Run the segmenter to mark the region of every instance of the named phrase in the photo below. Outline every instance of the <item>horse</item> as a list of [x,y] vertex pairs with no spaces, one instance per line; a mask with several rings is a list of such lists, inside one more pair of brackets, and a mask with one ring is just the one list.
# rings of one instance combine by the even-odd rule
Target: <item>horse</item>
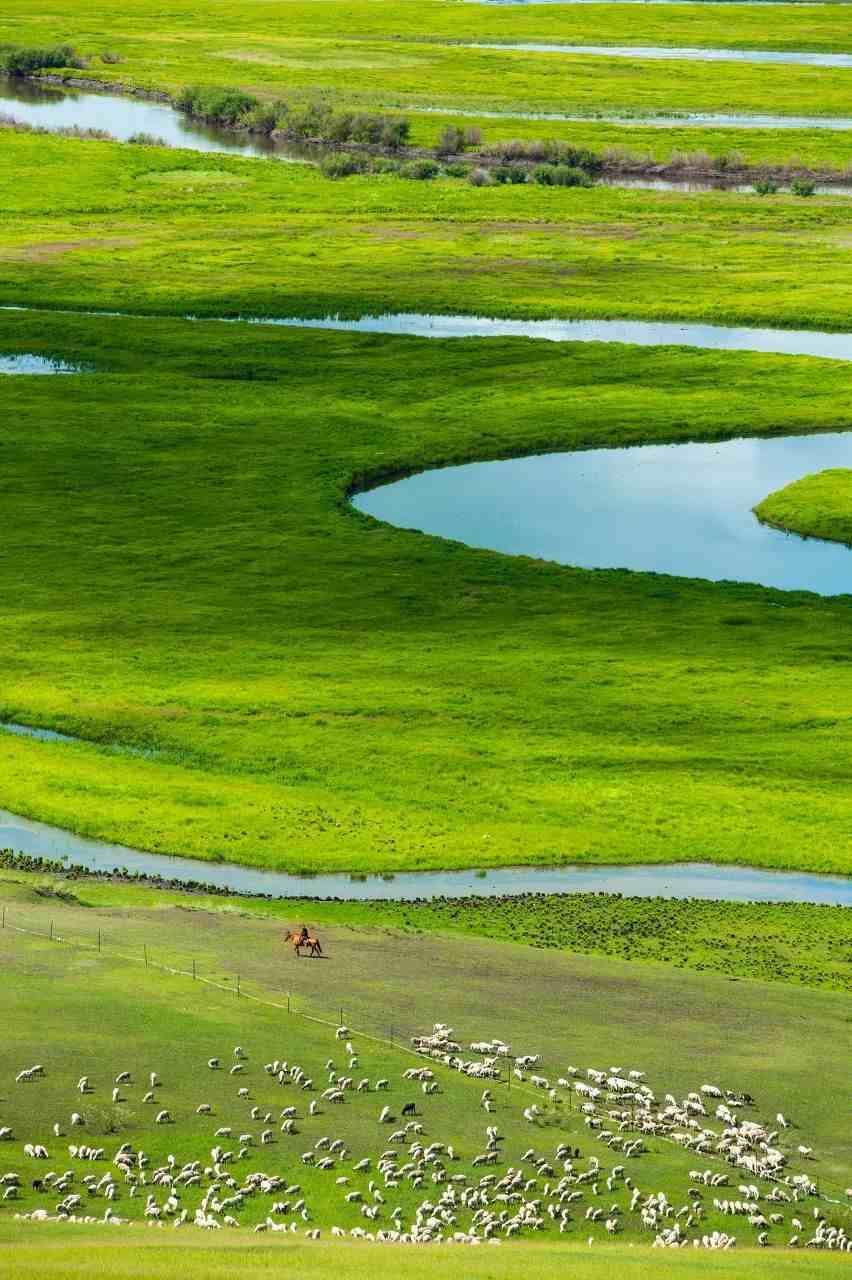
[[309,958],[318,957],[322,957],[323,953],[320,941],[316,935],[309,934],[305,936],[299,931],[290,931],[285,936],[285,943],[292,943],[296,957],[300,958],[301,952],[301,948],[305,946],[309,949]]

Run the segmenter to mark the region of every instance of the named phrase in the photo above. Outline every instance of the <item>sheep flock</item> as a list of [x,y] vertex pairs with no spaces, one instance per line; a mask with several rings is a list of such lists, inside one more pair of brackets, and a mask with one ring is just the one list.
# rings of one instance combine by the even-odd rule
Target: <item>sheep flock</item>
[[[51,1063],[20,1066],[13,1079],[0,1083],[0,1210],[20,1221],[235,1230],[401,1243],[490,1244],[547,1235],[593,1243],[625,1237],[661,1248],[726,1249],[751,1246],[852,1251],[848,1227],[852,1187],[842,1195],[821,1190],[817,1175],[818,1154],[802,1140],[793,1121],[779,1112],[770,1123],[749,1093],[710,1080],[681,1097],[663,1090],[636,1066],[554,1066],[497,1038],[463,1044],[452,1028],[440,1022],[413,1040],[396,1073],[381,1075],[369,1065],[374,1043],[342,1026],[328,1031],[327,1059],[310,1062],[275,1056],[262,1064],[243,1046],[221,1047],[199,1063],[176,1060],[140,1075],[87,1061],[58,1114],[43,1116],[37,1133],[17,1132],[15,1096],[44,1089]],[[447,1108],[439,1107],[451,1076],[461,1077],[467,1139],[452,1138]],[[682,1166],[678,1194],[658,1186],[646,1168],[661,1151]],[[198,1097],[191,1110],[170,1098],[169,1075],[187,1074]],[[105,1106],[118,1115],[126,1107],[133,1140],[97,1120]],[[340,1119],[358,1110],[358,1150]],[[225,1082],[215,1103],[205,1096],[212,1078]],[[173,1149],[164,1156],[145,1151],[145,1141],[162,1152],[162,1136]]]

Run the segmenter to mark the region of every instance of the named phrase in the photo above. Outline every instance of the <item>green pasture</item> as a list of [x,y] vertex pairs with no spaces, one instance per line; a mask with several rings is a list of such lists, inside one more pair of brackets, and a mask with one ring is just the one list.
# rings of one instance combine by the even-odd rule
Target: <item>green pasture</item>
[[852,472],[846,469],[836,468],[805,477],[768,496],[754,510],[762,521],[793,533],[836,541],[848,544],[852,542]]
[[419,182],[388,175],[331,181],[309,166],[5,132],[0,150],[0,172],[6,192],[6,216],[0,227],[0,301],[14,304],[214,315],[318,315],[410,310],[517,316],[611,316],[811,328],[848,328],[852,283],[848,198],[708,194],[702,196],[599,188],[473,187],[459,179]]
[[[12,903],[0,934],[5,981],[0,1006],[16,1034],[0,1047],[0,1118],[15,1134],[0,1150],[0,1168],[31,1177],[68,1164],[67,1143],[83,1141],[110,1149],[127,1140],[151,1156],[151,1172],[172,1151],[180,1164],[197,1157],[206,1163],[218,1126],[231,1126],[234,1151],[243,1130],[255,1138],[250,1167],[266,1168],[300,1184],[315,1226],[365,1224],[357,1206],[343,1204],[344,1190],[364,1187],[371,1174],[352,1174],[351,1165],[386,1148],[392,1128],[378,1125],[379,1108],[414,1100],[428,1141],[451,1142],[460,1156],[456,1169],[470,1175],[488,1123],[496,1123],[506,1143],[500,1164],[516,1165],[528,1145],[550,1155],[559,1141],[570,1141],[611,1168],[619,1156],[598,1142],[568,1098],[556,1108],[527,1081],[491,1085],[498,1109],[490,1117],[480,1108],[481,1083],[435,1065],[441,1092],[430,1098],[401,1076],[417,1060],[406,1046],[439,1019],[452,1025],[467,1057],[469,1041],[500,1035],[519,1053],[541,1053],[536,1070],[547,1078],[615,1063],[644,1070],[660,1102],[667,1091],[679,1097],[709,1080],[753,1094],[755,1119],[783,1112],[792,1126],[779,1139],[794,1172],[807,1171],[820,1187],[825,1214],[848,1229],[849,1133],[838,1115],[850,1042],[848,997],[777,984],[747,982],[594,958],[539,952],[515,944],[341,926],[323,929],[324,961],[296,960],[282,942],[280,923],[247,915],[167,908],[85,908],[72,901],[30,899]],[[726,1166],[649,1136],[646,1154],[627,1163],[639,1189],[664,1190],[678,1206],[685,1200],[689,1168]],[[358,1054],[357,1078],[390,1079],[389,1092],[354,1094],[339,1108],[322,1100],[328,1058],[347,1074],[348,1058],[333,1031],[342,1014]],[[300,1155],[322,1135],[342,1137],[353,1154],[332,1174],[302,1165]],[[278,1132],[270,1148],[260,1148],[262,1121],[249,1115],[254,1105],[278,1118],[282,1106],[296,1106],[296,1134]],[[274,1057],[303,1066],[315,1089],[282,1088],[262,1070]],[[705,1196],[706,1230],[733,1225],[741,1247],[756,1234],[743,1218],[727,1219],[713,1210],[712,1193]],[[50,1203],[27,1185],[20,1201],[0,1203],[0,1219]],[[585,1199],[568,1241],[605,1240],[603,1226],[585,1222]],[[15,1085],[14,1075],[33,1061],[45,1065],[44,1081]],[[265,1217],[268,1207],[259,1197],[237,1216],[247,1226]],[[22,1152],[25,1141],[45,1143],[53,1160],[35,1163]],[[120,1195],[113,1212],[140,1219],[142,1204]],[[249,1055],[241,1078],[228,1074],[236,1044]],[[407,1214],[419,1195],[404,1182],[395,1194]],[[625,1214],[623,1239],[649,1240],[629,1214]],[[142,1101],[152,1069],[162,1081],[153,1104]],[[127,1069],[133,1080],[112,1102],[113,1078]],[[521,1114],[534,1101],[542,1108],[542,1119],[531,1126]],[[94,1092],[81,1097],[75,1083],[88,1074]],[[159,1108],[169,1109],[173,1124],[154,1125]],[[71,1111],[84,1114],[82,1130],[70,1127]],[[787,1243],[783,1227],[770,1233],[773,1244]],[[621,1204],[625,1187],[601,1193]],[[343,1191],[333,1180],[342,1173],[353,1178]],[[202,1101],[213,1106],[211,1117],[195,1114]],[[813,1147],[813,1159],[797,1155],[798,1144]],[[319,1100],[320,1115],[308,1115],[309,1098]],[[208,1070],[210,1056],[221,1058],[223,1070]],[[196,1197],[188,1190],[184,1199],[192,1217]],[[105,1169],[73,1163],[79,1173]],[[43,929],[40,938],[17,929]]]
[[128,8],[106,0],[50,0],[35,14],[17,0],[7,0],[2,12],[5,33],[17,43],[43,45],[76,37],[94,53],[118,49],[124,39],[160,60],[218,48],[218,41],[266,42],[271,50],[289,38],[332,39],[342,44],[363,41],[533,41],[567,43],[846,52],[852,23],[852,6],[846,4],[775,5],[771,12],[746,4],[668,4],[665,9],[648,5],[627,11],[623,4],[482,5],[436,0],[348,0],[345,6],[333,0],[221,0],[209,14],[202,14],[187,0],[176,0],[165,15],[152,0],[139,0]]
[[[521,895],[508,898],[448,898],[417,902],[298,899],[275,900],[181,892],[149,885],[70,878],[60,874],[24,872],[7,868],[0,875],[0,900],[14,917],[22,904],[49,907],[54,900],[103,910],[175,907],[217,913],[243,912],[288,924],[303,916],[315,927],[388,928],[411,934],[443,933],[502,941],[517,939],[534,948],[610,956],[641,963],[662,963],[680,968],[768,982],[784,982],[849,992],[852,988],[852,937],[847,909],[804,903],[741,903],[692,900],[633,898],[610,894]],[[393,891],[393,876],[388,876],[388,891]],[[88,940],[93,935],[80,919]]]
[[405,868],[533,863],[708,860],[848,873],[849,600],[611,571],[591,573],[481,551],[377,524],[348,507],[346,491],[376,476],[443,463],[558,448],[849,429],[849,375],[846,363],[744,354],[493,340],[447,342],[261,327],[7,312],[2,316],[2,347],[92,361],[99,372],[50,378],[10,377],[0,384],[5,426],[2,718],[55,727],[86,739],[80,745],[0,738],[0,805],[62,826],[136,847],[298,870],[392,871]]

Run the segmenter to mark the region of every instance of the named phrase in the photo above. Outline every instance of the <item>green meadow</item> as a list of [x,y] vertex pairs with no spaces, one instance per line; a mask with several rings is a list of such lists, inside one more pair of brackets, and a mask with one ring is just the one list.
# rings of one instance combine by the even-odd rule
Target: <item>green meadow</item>
[[848,870],[845,689],[849,655],[849,600],[609,571],[592,573],[480,551],[378,524],[350,509],[347,491],[376,477],[442,463],[549,449],[849,428],[849,378],[845,363],[678,349],[630,349],[515,340],[449,342],[261,327],[7,312],[2,315],[2,349],[51,353],[93,364],[96,372],[2,382],[6,448],[2,717],[79,734],[82,744],[0,739],[0,805],[77,830],[138,847],[296,870],[370,870],[519,863],[713,860],[841,872]]
[[[239,1237],[212,1244],[205,1237],[158,1233],[130,1227],[115,1240],[99,1228],[80,1227],[70,1239],[66,1228],[6,1227],[0,1222],[0,1246],[14,1244],[14,1253],[0,1254],[0,1273],[24,1280],[49,1274],[62,1280],[76,1280],[90,1275],[93,1268],[118,1280],[159,1280],[179,1272],[190,1280],[232,1277],[235,1266],[253,1280],[279,1276],[283,1266],[307,1277],[337,1276],[343,1266],[351,1280],[382,1280],[398,1276],[402,1270],[414,1280],[456,1280],[508,1280],[517,1275],[518,1262],[516,1250],[489,1250],[472,1255],[426,1246],[414,1251],[397,1246],[362,1246],[344,1243],[308,1245],[297,1240],[276,1245]],[[752,1250],[696,1255],[692,1250],[674,1252],[663,1260],[628,1245],[609,1245],[603,1252],[587,1246],[561,1246],[533,1243],[525,1245],[524,1265],[544,1280],[563,1276],[567,1267],[578,1280],[600,1280],[611,1276],[614,1267],[629,1280],[656,1280],[662,1274],[681,1280],[707,1277],[711,1280],[749,1280],[766,1277],[766,1254]],[[839,1255],[772,1255],[773,1271],[782,1279],[813,1280],[843,1275],[844,1259]]]
[[[379,174],[331,182],[310,166],[3,132],[0,171],[7,193],[6,216],[0,227],[0,299],[44,307],[99,308],[182,315],[318,315],[411,310],[529,317],[578,316],[678,319],[800,328],[846,329],[852,269],[849,253],[849,200],[838,197],[759,196],[720,192],[699,195],[597,188],[589,190],[537,186],[475,188],[457,179],[420,182]],[[842,396],[831,421],[845,410]]]
[[[67,1158],[67,1144],[80,1141],[115,1150],[124,1139],[149,1153],[153,1170],[172,1151],[180,1162],[207,1157],[218,1126],[253,1135],[249,1169],[267,1163],[301,1186],[316,1227],[364,1223],[328,1173],[301,1165],[301,1155],[321,1134],[341,1135],[350,1149],[349,1166],[386,1146],[404,1100],[416,1100],[427,1140],[454,1144],[469,1177],[489,1122],[504,1135],[500,1166],[516,1165],[527,1146],[549,1154],[561,1139],[612,1167],[621,1154],[602,1145],[567,1096],[555,1107],[526,1079],[491,1084],[497,1108],[491,1119],[479,1104],[483,1083],[433,1063],[441,1091],[433,1098],[402,1078],[403,1069],[418,1065],[410,1038],[447,1021],[469,1059],[469,1042],[498,1035],[519,1054],[541,1054],[533,1071],[551,1079],[611,1063],[642,1070],[662,1107],[667,1091],[679,1097],[709,1081],[754,1095],[748,1118],[773,1120],[780,1110],[791,1124],[780,1140],[792,1172],[806,1171],[818,1184],[826,1213],[849,1230],[850,1134],[838,1115],[850,1045],[849,1000],[833,992],[591,956],[535,950],[518,942],[342,924],[322,926],[324,961],[296,960],[282,939],[282,922],[241,910],[209,911],[187,902],[89,904],[2,883],[5,923],[0,936],[5,983],[0,1007],[17,1034],[2,1045],[2,1121],[15,1135],[0,1148],[0,1167],[33,1177]],[[645,1155],[626,1162],[636,1184],[684,1201],[691,1167],[728,1171],[723,1161],[683,1150],[662,1136],[648,1136]],[[345,1071],[346,1058],[333,1030],[342,1016],[358,1054],[357,1078],[390,1080],[389,1097],[370,1089],[338,1107],[322,1099],[328,1058]],[[254,1105],[276,1117],[287,1103],[296,1106],[296,1134],[280,1133],[265,1152],[258,1137],[265,1123],[248,1113]],[[550,1223],[540,1234],[567,1244],[606,1241],[603,1223],[586,1224],[584,1199],[565,1238]],[[740,1249],[756,1243],[756,1231],[744,1220],[715,1213],[711,1191],[705,1194],[705,1229],[733,1229]],[[274,1057],[304,1067],[315,1088],[281,1088],[262,1069]],[[0,1222],[47,1201],[25,1184],[20,1201],[0,1204]],[[621,1239],[651,1243],[626,1207],[622,1185],[612,1193],[624,1212]],[[15,1085],[13,1075],[35,1061],[46,1067],[44,1081]],[[44,1143],[55,1163],[32,1162],[21,1149],[25,1141]],[[142,1208],[122,1193],[112,1209],[138,1221]],[[237,1215],[249,1227],[267,1215],[260,1199]],[[237,1044],[248,1054],[242,1080],[228,1073]],[[783,1204],[784,1226],[770,1233],[773,1245],[786,1245],[792,1210]],[[153,1103],[143,1101],[151,1069],[162,1079]],[[396,1194],[407,1215],[417,1198],[404,1182]],[[130,1070],[132,1082],[112,1101],[113,1078]],[[521,1111],[536,1101],[543,1113],[539,1123],[526,1122]],[[390,1129],[376,1123],[386,1101],[397,1117]],[[75,1082],[86,1073],[93,1093],[80,1096]],[[83,1133],[68,1124],[73,1110],[84,1114]],[[159,1108],[169,1109],[173,1124],[154,1124]],[[196,1193],[187,1188],[185,1202],[192,1216]],[[195,1114],[204,1101],[212,1106],[212,1117]],[[210,1056],[220,1058],[222,1071],[208,1070]],[[809,1159],[797,1154],[800,1143],[813,1148]],[[250,1088],[248,1100],[237,1098],[238,1085]],[[321,1114],[307,1114],[313,1098]],[[103,1215],[102,1198],[90,1211]]]

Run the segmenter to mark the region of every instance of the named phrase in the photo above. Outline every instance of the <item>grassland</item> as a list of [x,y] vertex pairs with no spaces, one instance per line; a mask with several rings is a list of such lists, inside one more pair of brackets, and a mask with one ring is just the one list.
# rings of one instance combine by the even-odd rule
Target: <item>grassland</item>
[[[77,733],[83,745],[2,739],[0,803],[19,812],[134,846],[292,869],[373,870],[534,862],[704,859],[843,872],[849,869],[845,693],[849,657],[848,601],[614,572],[589,573],[483,552],[378,525],[347,507],[348,487],[372,476],[449,461],[540,449],[848,427],[849,369],[829,362],[691,351],[611,349],[517,341],[450,342],[172,322],[5,313],[2,346],[92,360],[102,373],[3,382],[7,459],[3,717]],[[152,750],[147,760],[112,747]]]
[[559,315],[695,320],[790,327],[847,329],[852,263],[847,252],[849,209],[844,199],[741,196],[724,193],[695,196],[609,189],[569,190],[533,186],[477,189],[452,179],[429,183],[366,176],[333,183],[309,167],[5,132],[0,150],[0,176],[7,190],[6,217],[0,228],[0,300],[52,307],[123,307],[153,313],[312,315],[410,310],[544,317]]
[[[297,899],[266,901],[258,898],[189,893],[166,887],[21,870],[10,865],[0,872],[0,899],[13,917],[20,904],[49,906],[53,900],[101,910],[179,907],[188,910],[250,914],[288,924],[297,919],[311,919],[312,927],[387,928],[404,933],[466,935],[500,941],[518,937],[534,948],[607,956],[643,963],[661,963],[703,972],[852,992],[852,942],[846,909],[803,903],[724,903],[694,900],[651,899],[599,894],[521,895],[509,898],[446,898],[417,902]],[[88,941],[92,933],[80,917]]]
[[[597,957],[570,956],[481,939],[405,936],[396,931],[337,926],[322,930],[325,962],[296,961],[282,945],[280,922],[249,915],[163,908],[99,908],[33,898],[15,902],[0,936],[5,982],[0,1004],[16,1036],[2,1045],[2,1121],[14,1129],[15,1141],[2,1147],[1,1165],[34,1176],[52,1165],[34,1166],[21,1151],[24,1141],[41,1141],[54,1153],[53,1122],[66,1126],[71,1110],[89,1111],[85,1134],[68,1136],[101,1145],[127,1140],[151,1154],[152,1168],[172,1150],[184,1161],[209,1149],[214,1129],[224,1124],[260,1135],[248,1107],[280,1111],[278,1086],[263,1075],[260,1064],[278,1056],[303,1065],[321,1092],[322,1062],[336,1054],[333,1029],[341,1015],[354,1034],[362,1077],[392,1079],[389,1098],[365,1097],[311,1119],[297,1090],[282,1101],[296,1104],[298,1135],[278,1135],[270,1155],[303,1185],[316,1224],[328,1228],[343,1194],[322,1171],[297,1168],[301,1152],[320,1134],[340,1133],[358,1160],[389,1136],[375,1123],[381,1101],[401,1106],[407,1039],[439,1019],[450,1022],[462,1043],[499,1034],[519,1053],[541,1053],[541,1075],[613,1062],[645,1070],[655,1093],[683,1095],[709,1078],[755,1095],[755,1118],[782,1111],[794,1125],[782,1139],[794,1172],[805,1167],[827,1196],[842,1197],[850,1169],[850,1134],[837,1113],[844,1092],[850,1039],[849,998],[778,983],[744,982]],[[486,1118],[478,1103],[482,1084],[439,1070],[440,1095],[420,1101],[429,1139],[455,1143],[466,1164],[479,1149]],[[600,1147],[567,1100],[556,1125],[531,1133],[520,1113],[537,1095],[515,1082],[494,1087],[507,1165],[530,1143],[545,1150],[561,1135],[579,1144],[584,1158]],[[634,1176],[638,1183],[682,1196],[695,1156],[653,1136]],[[208,1072],[204,1064],[214,1054],[227,1066],[236,1043],[249,1052],[246,1080]],[[156,1105],[171,1110],[174,1126],[154,1126],[151,1105],[141,1102],[150,1069],[164,1081]],[[32,1061],[44,1063],[47,1079],[34,1087],[12,1085],[13,1074]],[[130,1069],[134,1082],[117,1104],[111,1102],[112,1079]],[[11,924],[45,930],[52,919],[56,941],[17,932]],[[90,1075],[95,1093],[80,1099],[73,1086],[82,1074]],[[250,1224],[266,1215],[261,1203],[249,1203],[241,1220]],[[795,1154],[800,1142],[814,1147],[814,1159],[803,1164]],[[40,1202],[28,1188],[18,1208],[28,1210]],[[214,1105],[213,1119],[194,1114],[202,1100]],[[624,1239],[644,1238],[625,1217]],[[738,1219],[739,1245],[747,1245],[750,1229]],[[590,1230],[578,1215],[576,1238],[584,1241]],[[251,1087],[247,1104],[235,1097],[238,1084]],[[114,1210],[125,1215],[136,1207],[123,1198]],[[404,1185],[399,1194],[405,1208],[414,1203]],[[708,1199],[708,1228],[718,1224]],[[346,1227],[361,1222],[356,1205]]]
[[[635,19],[615,6],[596,6],[587,13],[544,7],[518,11],[459,4],[361,3],[341,9],[329,4],[291,3],[217,6],[215,22],[203,24],[189,6],[178,6],[165,18],[152,0],[133,6],[132,16],[109,2],[85,6],[56,2],[36,15],[19,2],[7,7],[0,37],[23,44],[68,41],[85,54],[114,51],[124,60],[108,73],[125,83],[173,92],[186,83],[231,84],[269,97],[286,90],[331,92],[366,105],[415,106],[635,115],[694,111],[845,116],[852,107],[849,76],[841,69],[686,62],[667,65],[649,61],[464,48],[444,42],[469,39],[566,40],[573,43],[647,43],[716,45],[767,47],[766,25],[758,15],[715,8],[688,13],[676,8],[674,20],[652,14]],[[767,43],[782,48],[847,48],[850,27],[848,6],[829,9],[815,16],[794,7],[778,9]]]
[[787,531],[805,536],[852,544],[852,470],[838,468],[823,471],[803,478],[768,496],[754,510],[762,521]]
[[[60,1280],[78,1280],[95,1270],[107,1280],[161,1280],[178,1272],[189,1280],[231,1277],[237,1266],[241,1274],[259,1280],[281,1275],[282,1266],[308,1278],[345,1274],[353,1280],[389,1280],[403,1273],[412,1280],[456,1280],[510,1280],[518,1274],[519,1258],[515,1249],[471,1253],[424,1246],[415,1251],[391,1245],[373,1246],[336,1242],[334,1246],[293,1241],[272,1245],[253,1238],[226,1239],[212,1244],[208,1239],[127,1228],[116,1240],[98,1228],[78,1227],[72,1237],[67,1228],[10,1226],[0,1221],[0,1268],[0,1275],[26,1280],[47,1274]],[[658,1280],[662,1275],[677,1280],[750,1280],[766,1276],[767,1258],[763,1251],[745,1250],[697,1255],[694,1251],[668,1251],[665,1257],[615,1243],[603,1250],[587,1247],[531,1243],[525,1245],[522,1266],[544,1280],[563,1276],[567,1268],[576,1280],[606,1280],[615,1271],[628,1280]],[[840,1255],[772,1253],[772,1272],[783,1279],[809,1280],[843,1274],[844,1260]]]

